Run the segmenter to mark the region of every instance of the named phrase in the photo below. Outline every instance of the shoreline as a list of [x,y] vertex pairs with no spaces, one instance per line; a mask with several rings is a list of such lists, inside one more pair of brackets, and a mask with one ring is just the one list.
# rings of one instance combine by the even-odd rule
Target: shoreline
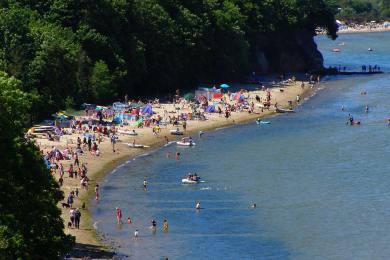
[[[95,184],[99,183],[111,172],[117,167],[125,162],[143,154],[157,150],[166,144],[164,136],[168,137],[170,142],[181,138],[182,136],[178,138],[169,134],[169,126],[163,128],[161,134],[157,137],[151,134],[151,128],[136,129],[140,134],[135,138],[121,135],[120,140],[116,145],[116,152],[112,153],[112,147],[109,141],[106,140],[100,144],[100,149],[102,154],[98,160],[87,153],[80,157],[80,163],[84,162],[88,166],[89,189],[85,192],[81,190],[79,198],[75,200],[74,206],[80,208],[82,213],[81,222],[81,229],[70,229],[65,227],[65,233],[70,234],[76,237],[76,245],[71,253],[72,259],[79,259],[85,256],[89,256],[100,259],[110,259],[114,256],[115,246],[108,245],[93,226],[92,215],[89,209],[94,206],[94,188]],[[255,109],[254,113],[243,112],[239,112],[232,114],[231,118],[218,117],[218,112],[208,116],[208,120],[204,121],[188,121],[187,131],[184,136],[196,135],[200,131],[208,131],[232,126],[252,122],[257,118],[262,118],[278,115],[274,110],[265,110],[261,113],[259,109]],[[287,83],[282,86],[278,84],[272,84],[269,86],[273,97],[272,101],[278,102],[278,107],[286,107],[289,100],[293,100],[293,107],[296,107],[314,95],[321,84],[317,84],[312,88],[305,80],[305,87],[301,88],[299,80],[293,83]],[[64,185],[60,188],[64,193],[65,198],[70,191],[79,186],[79,180],[64,176]],[[144,149],[131,149],[122,143],[133,141],[132,140],[137,138],[137,142],[151,147]],[[68,209],[61,208],[59,203],[65,225],[69,220]],[[301,102],[298,104],[295,100],[297,95],[301,95]],[[249,95],[254,95],[257,91],[249,91]],[[87,207],[81,210],[83,201]],[[58,180],[57,173],[54,177]],[[278,91],[283,88],[283,92]],[[79,136],[75,134],[73,138]]]
[[388,28],[364,28],[360,29],[350,28],[342,30],[340,30],[336,33],[343,34],[362,33],[369,33],[382,32],[386,32],[390,31],[390,27],[386,27]]

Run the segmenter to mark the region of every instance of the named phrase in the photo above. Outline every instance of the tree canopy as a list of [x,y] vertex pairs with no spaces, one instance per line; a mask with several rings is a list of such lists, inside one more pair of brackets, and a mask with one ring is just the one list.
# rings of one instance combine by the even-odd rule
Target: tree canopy
[[36,146],[23,138],[30,104],[31,95],[20,90],[21,82],[13,77],[9,77],[6,73],[0,71],[0,149],[1,153],[0,160],[0,205],[0,259],[56,259],[70,247],[74,241],[72,237],[65,235],[63,230],[64,226],[60,215],[60,211],[56,205],[63,195],[43,161],[42,156]]
[[338,19],[354,22],[366,22],[390,19],[390,0],[337,0],[333,2],[339,9],[339,11],[336,15]]
[[126,94],[135,97],[166,94],[177,88],[189,88],[200,82],[218,81],[238,79],[250,71],[257,51],[273,47],[275,39],[282,33],[290,33],[297,29],[306,29],[313,32],[317,26],[327,28],[330,36],[335,37],[337,28],[334,21],[334,10],[323,0],[266,0],[262,1],[252,0],[58,0],[5,0],[0,2],[0,69],[22,81],[22,89],[30,93],[35,93],[38,98],[32,109],[34,116],[45,116],[70,104],[79,104],[85,102],[109,102]]

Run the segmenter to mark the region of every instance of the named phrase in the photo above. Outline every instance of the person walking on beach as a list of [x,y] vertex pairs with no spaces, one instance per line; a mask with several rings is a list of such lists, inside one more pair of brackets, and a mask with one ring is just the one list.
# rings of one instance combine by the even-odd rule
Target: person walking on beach
[[75,228],[79,229],[81,214],[78,208],[76,208],[75,213],[74,219],[75,221]]
[[117,207],[116,209],[117,223],[120,224],[121,224],[122,213],[120,208]]
[[75,225],[75,209],[71,207],[70,211],[69,212],[70,219],[71,225],[71,227],[74,227]]
[[147,182],[146,177],[143,182],[144,191],[147,191]]
[[95,187],[95,200],[98,201],[99,199],[99,184],[96,184]]
[[111,137],[112,149],[113,153],[115,153],[115,149],[116,137],[113,133]]
[[182,124],[184,132],[186,132],[186,129],[187,125],[186,121],[183,121],[183,124]]
[[79,160],[77,152],[75,156],[74,165],[80,166],[79,165]]

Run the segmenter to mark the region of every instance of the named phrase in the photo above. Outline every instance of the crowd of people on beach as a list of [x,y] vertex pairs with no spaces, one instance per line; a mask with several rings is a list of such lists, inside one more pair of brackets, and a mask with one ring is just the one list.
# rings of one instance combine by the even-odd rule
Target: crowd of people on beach
[[[100,147],[105,143],[110,144],[113,154],[118,153],[118,141],[125,139],[128,133],[134,139],[133,144],[140,133],[141,129],[151,129],[150,134],[159,138],[162,130],[172,127],[179,128],[179,132],[186,133],[189,123],[196,120],[208,120],[208,115],[214,113],[218,117],[229,119],[233,113],[246,113],[250,114],[268,109],[273,105],[277,108],[277,103],[268,87],[261,85],[260,93],[254,94],[242,88],[234,93],[225,90],[219,99],[200,98],[193,100],[187,100],[179,95],[175,98],[172,108],[160,104],[158,100],[142,103],[160,109],[160,111],[142,115],[139,108],[131,120],[124,119],[115,124],[113,118],[118,114],[111,108],[100,107],[96,108],[86,108],[84,116],[70,117],[68,126],[61,125],[63,120],[56,120],[52,128],[39,129],[40,131],[29,130],[25,137],[34,139],[41,148],[42,156],[60,186],[65,192],[65,200],[60,203],[64,213],[66,210],[65,226],[74,232],[80,229],[82,212],[86,207],[84,200],[86,192],[90,189],[91,181],[88,172],[88,161],[98,161],[111,151]],[[135,226],[134,222],[129,213],[126,222],[134,231],[134,238],[140,237],[140,228]],[[99,184],[93,180],[95,199],[98,203],[102,198]],[[119,206],[116,210],[117,223],[122,224],[122,212]],[[162,219],[162,230],[168,233],[168,219]],[[198,211],[202,209],[200,201],[196,201],[193,206]],[[157,231],[157,220],[152,220],[152,231]],[[148,192],[148,182],[146,178],[143,182],[143,189]],[[181,153],[177,150],[174,154],[176,160],[180,160]],[[317,82],[317,77],[311,76],[309,85]],[[295,83],[296,78],[290,78],[284,84]],[[215,111],[205,111],[211,106],[215,107]],[[168,133],[164,136],[165,142],[169,142]],[[297,95],[295,102],[299,102],[301,96]],[[199,131],[199,138],[203,135],[203,131]],[[194,175],[190,177],[195,179],[198,177]],[[128,101],[129,105],[135,101]],[[193,139],[186,139],[191,143]],[[303,81],[301,87],[305,88]],[[120,130],[127,133],[119,133]]]

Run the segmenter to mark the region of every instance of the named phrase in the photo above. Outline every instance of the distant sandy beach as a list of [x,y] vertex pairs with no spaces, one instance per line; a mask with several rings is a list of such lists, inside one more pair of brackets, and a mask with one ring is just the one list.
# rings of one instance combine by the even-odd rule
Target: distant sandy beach
[[383,32],[390,31],[390,27],[378,27],[372,28],[365,27],[361,28],[349,28],[337,31],[341,34],[354,33],[364,33],[379,32]]
[[[80,248],[79,252],[73,253],[73,260],[86,256],[91,252],[84,248],[91,247],[97,251],[93,258],[105,259],[110,257],[105,257],[103,252],[113,250],[105,247],[95,231],[89,211],[91,201],[94,196],[94,188],[96,184],[105,185],[100,181],[119,164],[124,161],[160,147],[166,143],[165,135],[171,141],[180,140],[183,136],[176,136],[170,135],[170,130],[175,129],[172,125],[168,126],[163,126],[159,135],[153,135],[152,127],[148,127],[138,128],[134,126],[118,126],[118,129],[125,130],[135,130],[138,134],[137,136],[119,135],[119,139],[116,145],[114,153],[112,150],[112,145],[109,138],[105,137],[99,145],[101,155],[98,157],[86,151],[83,155],[79,157],[80,163],[84,163],[88,169],[89,187],[87,191],[80,189],[80,178],[69,178],[65,172],[63,185],[61,188],[64,193],[65,199],[69,193],[77,187],[80,192],[79,197],[75,201],[74,207],[80,208],[82,213],[80,229],[70,228],[66,227],[69,220],[69,209],[61,207],[61,204],[58,205],[62,212],[62,216],[65,225],[65,232],[76,237],[77,248]],[[191,120],[187,122],[187,129],[184,136],[197,135],[199,131],[205,131],[222,127],[235,125],[253,121],[257,118],[270,116],[276,113],[273,108],[266,110],[262,110],[259,106],[255,106],[253,113],[244,112],[232,112],[231,117],[227,119],[217,113],[206,113],[207,120],[203,121]],[[270,88],[272,105],[277,102],[279,108],[289,107],[289,101],[292,101],[294,107],[297,105],[296,98],[299,94],[302,102],[318,85],[310,86],[306,80],[303,88],[300,81],[286,83],[266,86]],[[77,138],[81,134],[72,134],[70,135],[65,135],[58,141],[51,141],[41,138],[37,138],[36,142],[44,152],[50,150],[53,146],[61,150],[65,149],[69,147],[75,148],[77,143]],[[265,99],[266,92],[262,90],[257,90],[244,93],[248,101],[256,103],[255,96],[257,95]],[[175,111],[174,104],[161,104],[161,107],[157,108],[153,107],[153,111],[158,115],[164,116],[164,111]],[[133,143],[149,146],[149,148],[140,149],[130,148],[125,143]],[[73,160],[60,160],[66,171]],[[190,112],[189,106],[183,105],[179,112]],[[115,204],[112,209],[108,209],[113,211],[113,223],[115,220]],[[83,201],[87,205],[85,210],[81,209]],[[55,174],[55,180],[59,179],[58,170]]]

